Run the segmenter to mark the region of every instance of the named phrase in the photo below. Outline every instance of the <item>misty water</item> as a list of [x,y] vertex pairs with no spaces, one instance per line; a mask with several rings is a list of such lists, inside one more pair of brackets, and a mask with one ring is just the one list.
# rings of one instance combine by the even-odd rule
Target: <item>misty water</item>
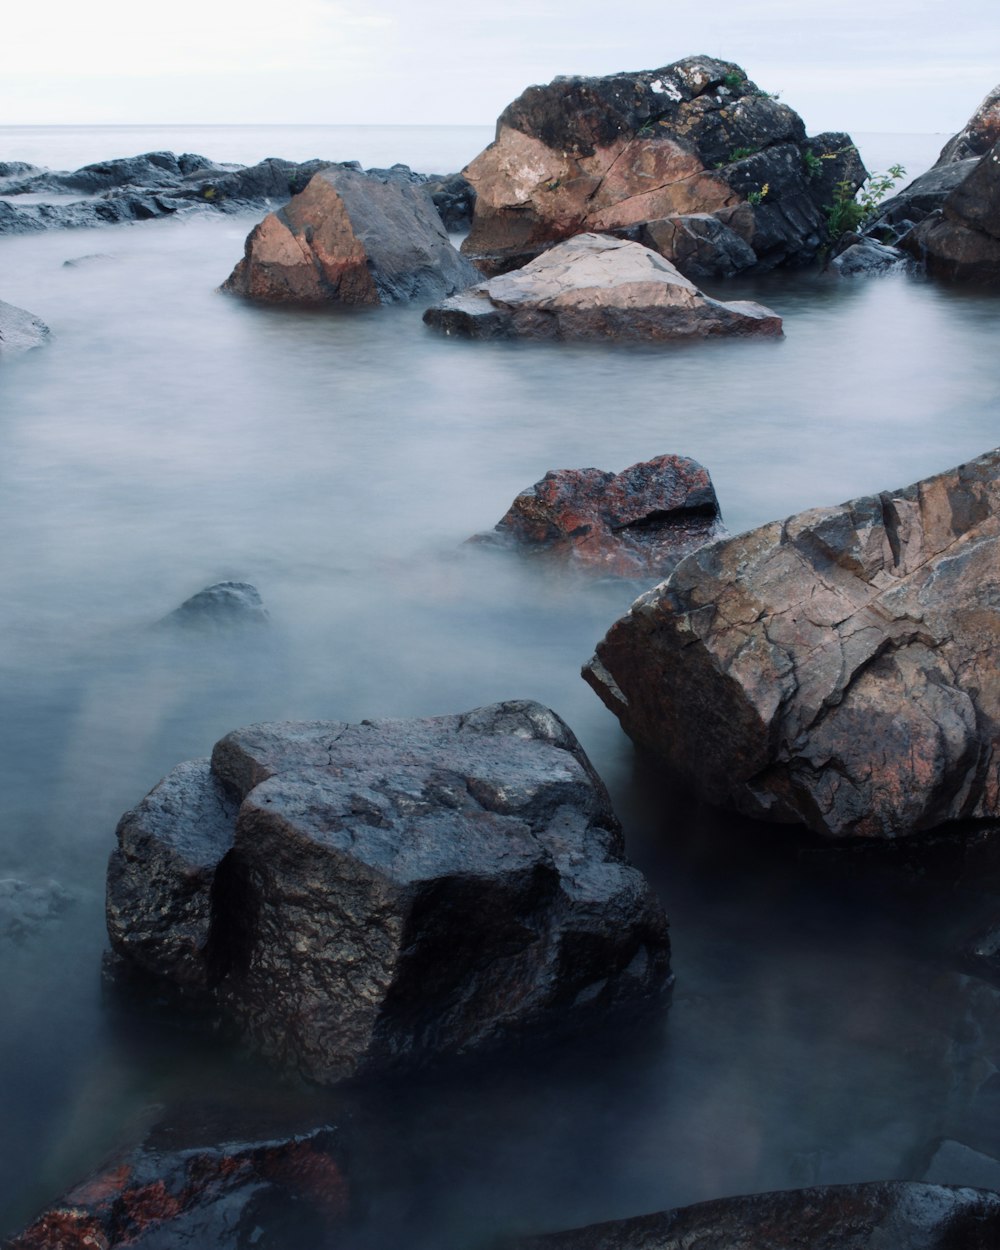
[[[709,289],[712,294],[762,300],[785,316],[784,341],[698,343],[666,348],[470,343],[434,335],[417,307],[342,314],[256,308],[219,294],[254,218],[198,216],[141,225],[0,239],[0,298],[38,313],[54,330],[51,345],[0,368],[0,769],[0,878],[58,882],[70,897],[63,913],[20,941],[0,941],[0,1232],[10,1230],[162,1115],[213,1115],[277,1130],[334,1122],[345,1134],[361,1216],[345,1245],[473,1250],[498,1233],[567,1226],[730,1194],[812,1183],[922,1176],[942,1136],[1000,1154],[995,1092],[1000,995],[958,973],[946,953],[958,921],[973,920],[977,900],[804,867],[782,834],[727,817],[668,789],[578,676],[594,645],[645,584],[593,580],[467,544],[548,469],[592,465],[615,470],[665,452],[689,454],[710,468],[730,530],[912,481],[1000,443],[997,297],[946,289],[908,275],[845,282],[823,272],[768,276]],[[611,791],[635,860],[652,876],[672,918],[676,988],[668,1010],[550,1048],[344,1093],[302,1089],[213,1038],[119,1011],[102,996],[103,877],[118,817],[179,761],[205,754],[225,731],[257,720],[432,715],[525,696],[553,706],[574,728]],[[256,584],[272,618],[267,629],[229,636],[177,635],[153,625],[197,589],[226,578]],[[460,131],[433,138],[438,168],[456,168],[479,148]],[[883,169],[907,141],[928,165],[941,142],[907,136],[869,162]],[[382,152],[334,151],[332,158],[391,163]],[[252,159],[247,150],[213,148],[218,159]],[[112,157],[167,144],[137,141]]]

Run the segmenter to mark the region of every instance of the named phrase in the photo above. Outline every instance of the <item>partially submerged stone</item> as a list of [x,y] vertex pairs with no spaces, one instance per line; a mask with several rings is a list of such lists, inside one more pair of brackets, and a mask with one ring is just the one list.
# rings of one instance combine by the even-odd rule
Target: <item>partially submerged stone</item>
[[642,245],[587,232],[556,245],[518,271],[493,277],[427,310],[423,320],[435,329],[476,338],[530,338],[534,339],[659,341],[727,335],[781,336],[781,318],[771,310],[752,301],[720,302],[705,295],[666,259]]
[[1000,454],[999,449],[911,487],[807,512],[701,548],[682,562],[666,581],[640,598],[600,644],[584,675],[631,736],[711,801],[769,821],[800,822],[829,837],[895,838],[958,820],[995,819],[1000,813],[1000,677],[996,663],[1000,634]]
[[548,247],[577,233],[630,231],[649,223],[674,223],[663,231],[661,245],[641,237],[680,265],[689,248],[688,221],[709,214],[735,238],[720,249],[702,248],[697,272],[715,275],[812,261],[827,239],[826,210],[837,184],[845,180],[856,190],[867,174],[848,135],[839,133],[807,138],[802,120],[792,109],[760,89],[737,64],[697,55],[661,68],[600,77],[559,77],[546,86],[531,86],[499,116],[495,140],[464,171],[477,195],[471,232],[462,248],[487,275],[522,265]]
[[508,1246],[508,1250],[877,1250],[994,1250],[1000,1242],[1000,1195],[982,1190],[899,1181],[891,1181],[817,1187],[727,1198],[524,1240]]
[[269,618],[258,590],[249,583],[226,581],[206,587],[185,601],[159,623],[164,626],[203,631],[217,631],[266,624]]
[[708,472],[698,463],[684,456],[667,455],[633,465],[618,474],[593,468],[552,471],[518,496],[492,533],[477,536],[475,541],[517,547],[529,552],[539,552],[599,574],[626,577],[663,577],[690,551],[723,533],[718,503]]
[[314,305],[376,305],[417,298],[442,298],[476,280],[476,271],[453,248],[427,189],[387,170],[382,177],[339,167],[322,169],[285,207],[268,215],[248,236],[244,256],[222,288],[257,301]]
[[657,994],[670,980],[666,917],[642,876],[624,860],[621,834],[606,792],[569,728],[553,713],[533,703],[512,701],[460,715],[410,721],[314,722],[250,726],[219,741],[209,761],[190,762],[175,770],[121,821],[108,873],[108,925],[113,949],[128,970],[174,987],[194,1003],[215,1002],[269,1058],[322,1082],[493,1044],[534,1029],[576,1025],[615,1005],[638,1002]]
[[49,339],[50,331],[47,325],[34,315],[13,305],[0,301],[0,361],[8,357],[23,353],[44,345]]

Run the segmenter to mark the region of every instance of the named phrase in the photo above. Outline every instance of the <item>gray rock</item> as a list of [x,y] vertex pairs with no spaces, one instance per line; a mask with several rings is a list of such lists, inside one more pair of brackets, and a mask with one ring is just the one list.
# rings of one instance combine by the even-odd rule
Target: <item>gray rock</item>
[[843,276],[869,276],[897,269],[909,262],[908,255],[896,248],[882,244],[871,238],[860,238],[853,236],[857,240],[847,244],[831,261],[831,267]]
[[267,624],[269,617],[256,588],[249,583],[227,581],[214,584],[200,591],[183,603],[159,623],[164,626],[203,630],[228,630],[239,627]]
[[923,219],[900,240],[900,246],[919,259],[933,276],[995,285],[1000,282],[1000,139],[976,162],[967,174],[948,194],[938,211]]
[[945,1139],[940,1142],[922,1178],[925,1182],[933,1184],[955,1184],[960,1177],[963,1183],[973,1185],[977,1188],[1000,1191],[1000,1160],[956,1141]]
[[774,336],[782,334],[780,316],[763,306],[749,301],[725,303],[709,298],[662,256],[640,244],[587,232],[556,245],[519,270],[491,278],[427,310],[423,321],[436,329],[475,338],[508,338],[660,341],[674,339],[753,334]]
[[666,918],[642,877],[627,864],[608,796],[571,732],[555,714],[533,703],[513,702],[430,720],[258,725],[234,732],[217,743],[210,761],[181,765],[122,820],[108,875],[108,923],[113,949],[128,969],[212,999],[265,1055],[320,1082],[495,1044],[530,1030],[578,1025],[613,1006],[643,1001],[659,993],[670,980]]
[[45,345],[50,335],[50,330],[39,318],[28,312],[15,306],[0,301],[0,360]]

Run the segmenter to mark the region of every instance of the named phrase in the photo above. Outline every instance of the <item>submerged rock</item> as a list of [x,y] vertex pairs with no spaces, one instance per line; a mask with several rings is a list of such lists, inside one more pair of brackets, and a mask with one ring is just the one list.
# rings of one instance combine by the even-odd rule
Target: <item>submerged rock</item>
[[827,240],[826,211],[836,185],[845,179],[856,189],[867,175],[850,138],[843,133],[807,138],[799,115],[757,87],[737,64],[695,55],[659,69],[594,78],[561,76],[546,86],[531,86],[499,116],[495,141],[464,170],[477,195],[473,226],[462,248],[487,275],[520,266],[553,244],[584,231],[630,231],[647,224],[651,233],[642,243],[664,247],[664,254],[680,266],[690,251],[691,216],[710,215],[725,229],[726,244],[698,249],[698,274],[715,275],[811,261]]
[[55,881],[33,883],[13,877],[0,878],[0,942],[5,940],[20,943],[26,940],[45,924],[62,916],[75,902],[75,896]]
[[781,318],[767,307],[748,301],[724,303],[707,297],[666,259],[637,243],[618,240],[605,235],[586,233],[556,245],[516,272],[493,277],[427,310],[423,320],[434,328],[475,338],[516,338],[582,340],[622,339],[646,341],[750,334],[778,337],[782,332]]
[[159,1248],[184,1245],[240,1250],[259,1244],[263,1233],[280,1228],[283,1244],[321,1245],[349,1213],[349,1190],[334,1130],[321,1129],[307,1135],[276,1141],[237,1143],[175,1151],[141,1147],[113,1161],[37,1217],[27,1228],[4,1244],[10,1250],[111,1250],[119,1246]]
[[533,703],[512,702],[427,720],[269,724],[236,731],[217,743],[210,760],[181,764],[121,821],[108,872],[107,923],[113,948],[128,970],[187,991],[193,1006],[213,1001],[265,1055],[322,1083],[368,1070],[409,1064],[506,1040],[531,1028],[577,1025],[610,1007],[655,996],[670,980],[666,918],[642,876],[624,860],[621,833],[603,786],[571,732],[555,714]]
[[835,1250],[993,1250],[1000,1241],[1000,1195],[982,1190],[896,1181],[818,1187],[729,1198],[520,1241],[508,1250]]
[[552,471],[519,495],[492,533],[477,535],[475,541],[513,546],[546,554],[599,573],[624,577],[664,577],[682,556],[723,533],[718,503],[708,472],[696,462],[683,456],[664,455],[614,474],[594,468]]
[[1000,633],[1000,454],[999,450],[904,489],[817,509],[702,548],[681,562],[667,581],[640,598],[600,644],[584,675],[636,742],[654,752],[709,800],[766,820],[802,823],[828,837],[895,838],[961,819],[992,819],[1000,814],[1000,681],[995,661]]
[[476,273],[452,246],[427,190],[399,177],[380,178],[345,169],[327,169],[315,175],[304,190],[283,209],[269,215],[248,236],[244,257],[221,289],[259,301],[312,305],[341,304],[375,305],[416,298],[441,298],[476,280]]
[[50,331],[47,325],[34,315],[13,305],[0,301],[0,360],[44,345],[49,339]]
[[228,629],[266,624],[269,618],[258,591],[252,584],[227,581],[214,584],[196,593],[163,619],[160,624],[164,626],[202,630]]

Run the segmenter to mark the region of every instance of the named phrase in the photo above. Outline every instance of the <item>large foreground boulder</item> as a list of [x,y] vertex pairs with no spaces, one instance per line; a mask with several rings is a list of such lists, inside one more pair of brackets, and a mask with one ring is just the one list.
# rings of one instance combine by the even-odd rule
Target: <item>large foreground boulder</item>
[[427,310],[423,321],[437,329],[474,338],[505,338],[658,341],[726,335],[781,336],[781,318],[771,310],[752,301],[722,302],[709,298],[659,254],[639,244],[588,232],[559,244],[514,273],[501,274],[464,291]]
[[738,65],[698,55],[655,70],[615,74],[603,78],[559,77],[547,86],[530,86],[498,119],[495,141],[464,170],[477,195],[471,232],[462,249],[488,275],[520,266],[556,242],[585,231],[621,231],[649,246],[658,248],[682,268],[695,252],[693,276],[722,276],[745,270],[809,262],[827,241],[826,208],[843,179],[855,190],[867,175],[849,136],[835,133],[807,139],[802,121],[792,109],[759,89]]
[[112,945],[126,969],[175,988],[194,1002],[210,999],[269,1057],[323,1083],[377,1067],[406,1065],[500,1041],[532,1027],[576,1025],[616,1004],[634,1003],[660,991],[670,978],[666,918],[642,876],[624,860],[621,835],[605,790],[570,730],[555,714],[533,703],[512,702],[427,720],[269,724],[236,731],[217,743],[210,760],[181,764],[122,820],[109,866],[107,916]]
[[0,301],[0,360],[29,351],[46,343],[51,335],[48,326],[33,314],[13,305]]
[[282,209],[268,215],[248,236],[244,256],[222,289],[259,301],[313,305],[339,304],[376,305],[416,298],[438,299],[474,282],[478,274],[451,244],[429,193],[423,187],[393,176],[382,178],[339,167],[322,170]]
[[665,455],[633,465],[618,474],[592,468],[552,471],[518,496],[492,533],[475,536],[477,542],[521,549],[604,575],[627,577],[664,577],[684,555],[723,533],[718,502],[707,469],[688,457]]
[[635,741],[655,753],[710,800],[767,820],[797,822],[830,837],[895,838],[957,820],[1000,817],[1000,676],[996,661],[1000,639],[1000,449],[910,487],[804,513],[702,548],[681,562],[667,581],[641,597],[601,642],[584,675]]
[[969,1188],[892,1181],[821,1187],[726,1198],[659,1213],[610,1222],[521,1241],[508,1250],[994,1250],[1000,1242],[1000,1194]]

